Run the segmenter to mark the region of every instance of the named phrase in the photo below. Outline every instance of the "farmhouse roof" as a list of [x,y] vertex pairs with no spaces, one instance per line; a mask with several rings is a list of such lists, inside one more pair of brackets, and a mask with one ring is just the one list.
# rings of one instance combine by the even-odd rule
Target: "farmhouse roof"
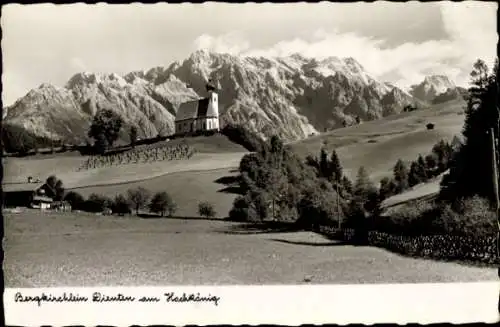
[[33,197],[33,201],[37,201],[49,203],[53,202],[53,199],[49,198],[50,197],[37,195]]
[[206,116],[208,108],[209,100],[208,98],[202,98],[197,100],[182,103],[178,109],[175,121],[179,121],[189,119],[201,118]]
[[9,183],[7,184],[2,184],[2,191],[5,192],[24,192],[35,191],[37,190],[45,184],[43,183]]

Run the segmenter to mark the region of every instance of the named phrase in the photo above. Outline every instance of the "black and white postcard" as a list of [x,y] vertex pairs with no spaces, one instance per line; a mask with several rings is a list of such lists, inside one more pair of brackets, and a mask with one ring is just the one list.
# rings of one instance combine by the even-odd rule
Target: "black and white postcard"
[[275,324],[279,325],[371,323],[499,322],[499,288],[498,265],[500,132],[497,2],[375,2],[369,3],[229,3],[219,2],[171,4],[9,4],[2,7],[2,195],[5,323],[9,325],[140,325]]

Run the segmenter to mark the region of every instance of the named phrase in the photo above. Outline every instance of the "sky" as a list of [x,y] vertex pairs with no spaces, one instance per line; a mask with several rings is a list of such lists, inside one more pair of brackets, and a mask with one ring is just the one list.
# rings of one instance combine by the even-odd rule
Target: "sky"
[[1,43],[3,56],[2,99],[4,105],[9,105],[44,82],[62,86],[77,72],[125,73],[160,66],[166,66],[175,61],[187,58],[193,51],[201,49],[244,56],[284,56],[296,53],[319,59],[332,56],[355,58],[372,76],[404,88],[422,81],[427,74],[446,74],[460,86],[467,86],[472,65],[476,59],[480,58],[491,64],[495,57],[498,38],[496,30],[496,2],[448,2],[422,3],[414,1],[402,3],[379,1],[373,3],[346,3],[232,4],[228,3],[172,4],[89,5],[85,4],[55,5],[51,4],[29,5],[10,4],[3,7],[1,21],[3,36]]

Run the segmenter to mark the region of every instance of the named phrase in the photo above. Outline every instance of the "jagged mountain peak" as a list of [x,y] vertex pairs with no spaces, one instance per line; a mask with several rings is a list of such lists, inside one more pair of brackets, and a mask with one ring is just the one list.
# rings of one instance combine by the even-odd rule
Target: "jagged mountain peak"
[[457,86],[451,80],[448,76],[444,75],[430,75],[425,77],[421,83],[414,85],[410,86],[410,90],[409,93],[420,100],[431,103],[435,102],[435,99],[443,95],[448,94],[445,98],[447,99],[452,95],[458,96]]
[[[136,125],[142,137],[156,136],[159,132],[166,135],[174,132],[173,122],[177,109],[181,103],[206,96],[206,84],[210,78],[219,90],[219,109],[222,125],[227,123],[242,124],[265,137],[276,134],[287,140],[296,140],[325,129],[340,127],[358,117],[369,120],[400,112],[405,106],[419,102],[414,96],[389,83],[380,82],[366,71],[362,65],[353,58],[330,57],[319,60],[306,57],[298,53],[280,57],[238,56],[201,50],[191,53],[188,57],[165,66],[159,66],[126,74],[81,72],[72,76],[63,89],[48,85],[39,90],[34,90],[35,95],[24,97],[8,110],[7,120],[40,135],[58,135],[65,138],[72,134],[84,139],[88,125],[96,111],[102,108],[108,108],[117,112],[124,118],[125,126]],[[444,83],[441,77],[431,77],[421,84],[437,84],[436,80]],[[24,121],[32,121],[27,126]]]
[[454,83],[450,80],[448,76],[444,75],[429,75],[424,78],[424,82],[427,83],[443,83],[454,86]]
[[128,84],[125,78],[117,73],[101,73],[85,72],[81,72],[72,76],[65,86],[68,89],[73,89],[76,87],[84,85],[85,86],[92,84],[107,83],[114,84],[115,86],[122,87],[126,86]]

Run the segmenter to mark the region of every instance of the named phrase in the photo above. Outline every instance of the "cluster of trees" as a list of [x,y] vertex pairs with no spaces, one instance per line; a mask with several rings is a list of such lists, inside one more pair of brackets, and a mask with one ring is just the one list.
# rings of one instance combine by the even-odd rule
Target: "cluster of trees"
[[54,195],[54,200],[57,201],[61,201],[64,199],[65,193],[65,189],[63,181],[55,176],[56,175],[52,175],[47,178],[45,184],[53,191]]
[[425,156],[419,155],[416,160],[412,161],[409,165],[400,159],[396,163],[393,169],[393,177],[384,177],[380,182],[380,193],[382,200],[394,195],[401,193],[418,184],[424,183],[448,170],[451,161],[456,150],[453,144],[460,144],[457,138],[452,143],[442,140],[435,144],[429,154]]
[[[172,217],[177,211],[178,207],[171,195],[164,191],[153,194],[145,188],[140,187],[130,189],[124,194],[119,194],[112,198],[94,193],[86,199],[80,194],[74,191],[70,191],[64,195],[64,200],[71,204],[73,210],[78,210],[96,213],[106,212],[121,215],[130,214],[134,211],[137,216],[141,210],[147,210],[152,213],[158,214],[162,216]],[[198,213],[203,217],[212,218],[217,214],[213,205],[209,202],[200,202],[198,205]]]
[[239,169],[240,173],[240,186],[242,195],[235,199],[230,214],[232,220],[259,222],[269,220],[294,223],[303,228],[316,228],[320,225],[355,226],[361,226],[367,217],[377,208],[379,202],[378,189],[370,179],[368,173],[364,167],[360,168],[354,184],[345,176],[335,149],[329,154],[325,146],[321,151],[318,157],[308,156],[304,162],[277,137],[273,135],[268,146],[261,151],[246,155],[241,160]]
[[[479,60],[475,63],[471,75],[471,86],[468,91],[465,124],[462,132],[464,141],[459,143],[455,146],[443,143],[438,144],[432,149],[437,163],[431,162],[436,168],[436,173],[446,171],[449,167],[449,172],[442,178],[439,200],[433,203],[414,204],[410,203],[394,214],[388,219],[376,221],[376,228],[394,232],[436,234],[471,235],[478,237],[495,235],[498,229],[496,219],[495,207],[496,201],[494,189],[493,170],[493,143],[498,144],[500,119],[498,103],[499,99],[498,70],[498,58],[491,73],[483,61]],[[417,159],[417,163],[411,164],[414,168],[407,181],[408,185],[427,178],[429,171],[423,174],[422,161]],[[427,158],[423,161],[429,166]]]
[[4,123],[1,127],[1,136],[2,150],[8,153],[17,153],[21,155],[27,155],[31,153],[36,153],[38,149],[45,148],[52,148],[52,152],[54,152],[54,147],[61,146],[61,142],[54,141],[48,138],[37,136],[25,130],[19,126]]
[[93,193],[86,199],[80,194],[72,190],[66,194],[64,199],[70,203],[73,210],[78,210],[97,213],[109,211],[120,215],[131,214],[133,210],[138,215],[140,210],[147,208],[151,212],[159,214],[162,216],[172,216],[177,211],[177,206],[171,196],[166,192],[158,192],[153,195],[146,189],[142,187],[130,189],[124,194],[118,194],[113,198]]
[[[272,136],[269,145],[253,153],[245,155],[241,160],[239,170],[241,175],[240,186],[243,195],[237,198],[230,213],[230,218],[234,220],[255,221],[262,221],[267,219],[293,221],[297,220],[300,214],[298,204],[302,195],[312,189],[315,178],[314,171],[306,166],[277,136]],[[319,198],[314,202],[320,202]],[[325,185],[319,187],[326,187]]]

